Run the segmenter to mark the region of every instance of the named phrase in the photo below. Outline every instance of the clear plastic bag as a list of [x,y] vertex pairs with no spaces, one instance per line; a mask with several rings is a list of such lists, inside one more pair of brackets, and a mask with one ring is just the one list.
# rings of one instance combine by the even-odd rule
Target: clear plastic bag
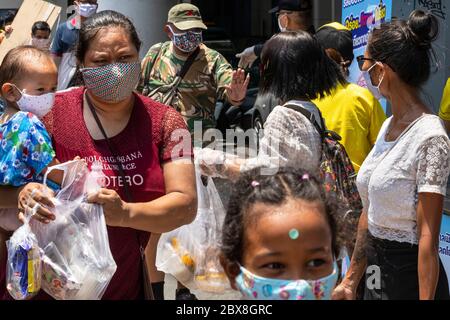
[[156,261],[156,266],[159,270],[172,275],[180,282],[188,288],[192,290],[199,290],[211,293],[222,294],[231,289],[227,278],[220,264],[219,257],[223,222],[225,215],[225,210],[212,178],[207,178],[207,186],[204,186],[201,177],[198,165],[196,168],[198,204],[198,209],[196,218],[193,223],[181,227],[171,232],[163,234],[160,239],[158,245]]
[[[52,210],[57,220],[47,225],[36,222],[32,222],[32,228],[44,253],[42,269],[42,289],[57,300],[100,300],[117,268],[110,250],[108,236],[102,207],[94,204],[87,204],[86,199],[88,193],[95,192],[92,181],[96,181],[98,172],[90,172],[84,161],[75,160],[67,163],[49,168],[47,174],[53,170],[64,170],[64,177],[61,190],[54,199],[55,206]],[[100,188],[101,184],[97,184],[94,188]]]
[[7,289],[10,295],[16,300],[28,300],[37,295],[41,287],[42,253],[39,247],[36,237],[31,230],[28,222],[15,231],[13,235],[7,243],[8,256],[7,259]]

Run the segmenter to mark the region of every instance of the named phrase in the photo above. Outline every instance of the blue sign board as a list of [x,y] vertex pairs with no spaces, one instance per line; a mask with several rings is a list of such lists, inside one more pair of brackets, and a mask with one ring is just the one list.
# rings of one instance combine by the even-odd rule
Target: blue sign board
[[[392,17],[392,0],[343,0],[342,13],[342,24],[351,30],[353,36],[354,52],[355,58],[360,55],[364,55],[365,50],[367,45],[370,33],[372,30],[384,22],[390,21]],[[358,67],[357,61],[354,61],[350,68],[350,72],[349,81],[357,84],[363,87],[367,86]],[[386,104],[384,100],[383,105],[386,112]]]
[[450,216],[444,214],[442,219],[442,223],[439,242],[439,254],[445,270],[448,278],[449,278],[449,288],[450,286]]

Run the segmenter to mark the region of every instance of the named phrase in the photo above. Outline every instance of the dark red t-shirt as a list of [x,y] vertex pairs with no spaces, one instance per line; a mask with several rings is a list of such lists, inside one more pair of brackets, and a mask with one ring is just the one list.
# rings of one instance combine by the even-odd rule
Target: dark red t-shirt
[[[101,161],[103,165],[103,172],[107,176],[106,183],[107,188],[115,190],[126,200],[123,184],[127,184],[132,195],[132,202],[148,202],[165,195],[165,185],[161,164],[172,160],[171,154],[173,149],[178,145],[178,141],[172,141],[171,136],[176,129],[187,129],[184,120],[174,109],[142,96],[136,95],[135,103],[129,123],[121,133],[110,139],[117,153],[115,158],[111,153],[105,140],[94,141],[89,134],[83,118],[83,104],[84,88],[77,88],[57,95],[55,105],[50,114],[44,120],[47,129],[51,135],[57,158],[61,163],[72,160],[78,156],[86,160],[90,168],[94,161]],[[126,299],[143,299],[143,286],[141,252],[141,248],[145,249],[149,238],[149,233],[127,228],[108,227],[108,233],[111,250],[117,265],[117,270],[102,298],[107,300]],[[192,150],[181,149],[177,156],[184,157],[192,157]],[[120,161],[125,174],[125,179],[122,178],[117,167]],[[45,299],[45,294],[38,297]]]

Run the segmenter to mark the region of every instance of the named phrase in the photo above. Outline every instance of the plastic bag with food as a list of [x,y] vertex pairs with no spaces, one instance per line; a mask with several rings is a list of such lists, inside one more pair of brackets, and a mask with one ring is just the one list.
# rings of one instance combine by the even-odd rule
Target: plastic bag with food
[[6,280],[8,293],[16,300],[27,300],[32,298],[37,295],[40,290],[41,286],[42,254],[36,237],[30,227],[28,220],[25,224],[15,231],[13,235],[7,243],[8,256],[7,259],[7,276]]
[[53,170],[60,170],[64,172],[64,177],[61,189],[53,200],[55,205],[52,210],[57,220],[47,225],[34,221],[31,226],[44,253],[42,268],[42,288],[52,297],[59,300],[99,300],[103,295],[109,283],[117,268],[109,247],[109,241],[102,206],[87,203],[87,194],[101,188],[98,165],[93,165],[94,171],[89,171],[86,162],[79,160],[70,162],[49,168],[46,175]]
[[191,224],[183,226],[173,231],[163,234],[160,239],[158,245],[156,261],[156,267],[162,272],[173,275],[175,278],[189,289],[221,294],[231,289],[228,281],[223,269],[220,264],[219,258],[222,228],[223,222],[225,215],[225,210],[212,178],[208,178],[206,187],[203,182],[198,165],[197,164],[196,171],[198,206],[197,216]]

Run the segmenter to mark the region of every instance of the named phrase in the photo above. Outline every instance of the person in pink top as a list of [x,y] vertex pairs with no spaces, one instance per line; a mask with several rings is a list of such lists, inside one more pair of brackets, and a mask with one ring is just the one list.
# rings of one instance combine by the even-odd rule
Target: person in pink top
[[[189,223],[195,218],[197,207],[195,176],[190,138],[183,118],[173,109],[133,92],[139,80],[140,72],[139,51],[141,43],[134,27],[128,18],[119,13],[111,11],[102,11],[87,20],[80,31],[80,37],[76,54],[86,87],[77,88],[57,94],[54,108],[43,120],[51,137],[56,154],[62,163],[78,156],[87,161],[90,167],[94,161],[102,161],[106,186],[99,193],[90,197],[88,201],[102,205],[108,226],[110,246],[118,268],[103,298],[109,300],[144,299],[143,253],[151,233],[164,233]],[[30,184],[20,189],[0,189],[0,198],[8,199],[10,205],[19,202],[19,210],[24,213],[27,203],[30,208],[39,205],[38,214],[34,217],[45,224],[55,218],[51,211],[52,199],[44,196],[45,186],[38,184]],[[37,299],[48,299],[48,295],[42,294]],[[0,282],[1,291],[6,287]]]

